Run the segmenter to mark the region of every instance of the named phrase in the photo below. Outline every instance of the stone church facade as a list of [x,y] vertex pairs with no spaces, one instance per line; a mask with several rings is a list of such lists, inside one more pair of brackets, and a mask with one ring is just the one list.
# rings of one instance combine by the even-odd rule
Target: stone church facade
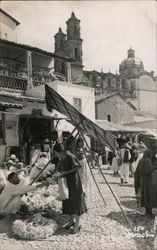
[[96,95],[100,95],[102,94],[106,95],[110,94],[114,92],[119,92],[123,97],[127,98],[136,99],[137,97],[137,91],[139,78],[143,75],[149,76],[154,82],[156,79],[153,72],[148,72],[144,70],[144,66],[142,61],[139,58],[135,57],[135,52],[131,47],[127,52],[127,58],[123,60],[119,66],[119,74],[113,74],[110,72],[107,73],[95,71],[96,70],[90,71],[84,71],[83,74],[83,81],[87,86],[91,86],[95,88],[95,93]]
[[139,58],[135,56],[135,52],[132,48],[128,49],[127,54],[127,58],[123,60],[119,66],[119,73],[114,74],[110,72],[104,73],[103,71],[99,72],[94,70],[90,71],[83,70],[83,63],[82,56],[83,58],[82,45],[83,41],[81,37],[80,28],[80,20],[76,18],[75,14],[76,13],[72,12],[71,16],[66,23],[67,25],[67,34],[63,33],[62,29],[60,27],[58,32],[55,36],[55,54],[59,56],[70,57],[75,60],[70,63],[66,63],[59,58],[55,58],[54,65],[55,73],[62,77],[65,80],[72,82],[72,83],[91,87],[95,89],[95,95],[107,95],[112,93],[117,92],[125,98],[130,98],[133,100],[138,98],[137,92],[139,79],[142,75],[148,75],[155,83],[156,79],[153,72],[149,72],[145,71],[143,62]]

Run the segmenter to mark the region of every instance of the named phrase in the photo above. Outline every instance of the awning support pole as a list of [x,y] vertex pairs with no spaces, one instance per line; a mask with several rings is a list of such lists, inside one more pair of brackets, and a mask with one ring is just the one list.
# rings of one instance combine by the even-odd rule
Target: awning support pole
[[51,161],[51,158],[44,167],[35,178],[30,184],[31,185],[37,181],[40,176],[47,167]]
[[[84,154],[86,158],[87,163],[91,174],[95,184],[102,199],[105,206],[106,206],[106,203],[100,189],[97,183],[93,173],[90,167],[88,162],[86,153],[83,147]],[[82,137],[82,132],[81,135]],[[83,140],[84,140],[84,139],[83,138]]]
[[131,228],[134,233],[134,229],[129,219],[121,206],[121,205],[113,191],[111,187],[107,181],[100,167],[98,160],[96,159],[95,158],[91,150],[90,149],[88,144],[83,134],[82,135],[82,136],[85,142],[87,147],[91,154],[93,158],[94,159],[96,160],[99,170],[102,176],[110,190],[115,199],[123,214]]

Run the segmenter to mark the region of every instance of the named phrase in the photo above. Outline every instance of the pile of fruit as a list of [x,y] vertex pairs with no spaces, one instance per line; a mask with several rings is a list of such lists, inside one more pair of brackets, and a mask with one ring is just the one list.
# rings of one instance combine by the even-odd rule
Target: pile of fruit
[[52,236],[56,231],[57,229],[57,224],[55,220],[49,219],[46,218],[41,215],[41,213],[38,213],[34,215],[25,220],[15,220],[13,224],[12,229],[14,235],[19,237],[20,238],[30,240],[45,239]]

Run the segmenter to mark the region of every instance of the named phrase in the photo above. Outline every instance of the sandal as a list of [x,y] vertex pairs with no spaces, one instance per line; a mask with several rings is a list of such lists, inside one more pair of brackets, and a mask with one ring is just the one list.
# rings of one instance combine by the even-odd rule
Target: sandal
[[73,226],[74,226],[75,223],[73,222],[69,222],[71,223],[67,223],[62,226],[62,229],[68,229]]

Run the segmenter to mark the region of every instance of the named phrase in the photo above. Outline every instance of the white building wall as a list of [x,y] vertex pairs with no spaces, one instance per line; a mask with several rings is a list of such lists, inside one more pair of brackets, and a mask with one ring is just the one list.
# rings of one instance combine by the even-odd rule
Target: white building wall
[[0,37],[1,39],[5,39],[10,41],[17,42],[17,27],[15,22],[1,12],[0,13]]
[[153,81],[151,77],[145,75],[140,77],[138,83],[137,95],[138,101],[138,108],[139,110],[148,112],[152,114],[157,115],[157,82]]
[[[81,86],[73,84],[68,84],[60,82],[59,85],[57,82],[54,86],[53,84],[54,91],[55,90],[67,101],[72,105],[73,105],[73,98],[81,98],[82,102],[82,114],[84,115],[93,121],[95,121],[95,104],[94,89],[92,88]],[[65,120],[59,122],[58,126],[59,138],[61,142],[62,140],[62,131],[66,131],[73,132],[71,131],[75,128],[68,122],[66,122]],[[86,138],[88,142],[89,144],[89,139]]]
[[[81,98],[82,102],[82,114],[89,118],[90,120],[95,121],[95,104],[94,89],[92,88],[77,85],[68,83],[66,82],[62,82],[57,80],[50,83],[49,82],[49,86],[52,88],[59,94],[67,101],[72,105],[73,105],[73,98]],[[27,90],[26,95],[40,98],[44,98],[45,96],[45,86],[42,85],[31,89],[32,90]],[[64,120],[60,120],[57,129],[59,133],[60,141],[62,141],[62,131],[67,131],[71,132],[74,128],[70,123]],[[54,110],[51,114],[51,116],[58,118],[65,118],[65,116],[61,114]],[[46,110],[46,105],[45,108]],[[55,126],[56,122],[54,125]]]
[[18,146],[19,144],[18,126],[18,115],[10,114],[6,114],[6,119],[5,117],[6,121],[5,123],[6,125],[5,129],[6,131],[6,144],[10,146]]
[[81,113],[93,121],[95,121],[95,104],[94,89],[92,88],[82,86],[63,82],[58,82],[53,83],[52,87],[57,92],[67,101],[72,105],[73,105],[73,98],[80,98],[82,101],[82,111]]
[[[86,116],[93,121],[95,121],[95,104],[94,89],[89,87],[81,86],[75,84],[71,84],[66,82],[62,82],[57,80],[51,83],[47,84],[53,89],[67,101],[72,105],[73,105],[73,98],[81,98],[82,102],[82,114]],[[37,87],[32,87],[32,89],[26,91],[26,95],[28,96],[40,98],[44,98],[45,96],[45,87],[46,86],[42,85]]]
[[6,113],[5,116],[5,125],[6,123],[5,130],[5,136],[6,134],[5,140],[6,144],[0,144],[0,166],[2,165],[5,159],[5,155],[6,147],[9,146],[17,146],[19,145],[19,141],[18,126],[18,115],[14,114],[15,111],[12,110],[12,113]]

